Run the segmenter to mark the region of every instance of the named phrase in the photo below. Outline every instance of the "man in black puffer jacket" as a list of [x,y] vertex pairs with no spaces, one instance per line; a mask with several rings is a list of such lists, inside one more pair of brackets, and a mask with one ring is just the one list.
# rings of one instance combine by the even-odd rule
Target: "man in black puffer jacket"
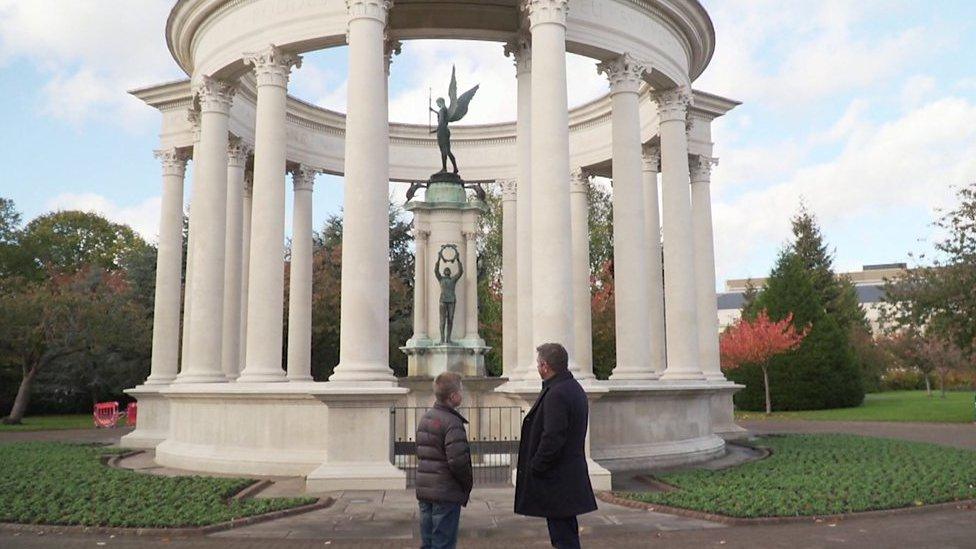
[[468,421],[456,411],[463,398],[460,374],[445,371],[435,378],[433,385],[436,402],[423,416],[418,426],[416,435],[418,464],[416,479],[416,493],[420,508],[422,549],[454,548],[457,542],[461,507],[467,504],[473,484],[473,475],[469,446],[464,425]]

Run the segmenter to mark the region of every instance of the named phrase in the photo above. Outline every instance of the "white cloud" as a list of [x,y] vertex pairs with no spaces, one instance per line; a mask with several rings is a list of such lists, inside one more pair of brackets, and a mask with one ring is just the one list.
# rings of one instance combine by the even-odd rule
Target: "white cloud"
[[158,196],[151,197],[132,205],[121,205],[106,197],[95,193],[62,193],[50,199],[45,206],[45,210],[74,210],[97,213],[114,222],[128,225],[145,239],[150,242],[156,242],[158,234],[160,208],[161,202]]
[[[894,214],[912,207],[924,216],[951,199],[950,185],[966,184],[976,178],[976,104],[960,98],[943,98],[921,106],[892,121],[878,125],[865,124],[857,131],[848,133],[839,155],[827,161],[800,165],[781,183],[739,194],[731,198],[716,200],[714,204],[717,263],[722,276],[735,276],[747,269],[754,260],[779,244],[788,232],[789,215],[795,211],[801,195],[826,228],[848,224],[857,228],[860,217],[892,214],[884,220],[897,223]],[[720,178],[725,166],[725,161],[715,171]],[[740,153],[730,150],[728,156],[735,158]],[[858,227],[869,233],[874,227]]]
[[168,53],[163,35],[163,27],[172,2],[167,0],[130,0],[123,2],[68,1],[61,0],[0,0],[0,67],[19,59],[34,64],[47,81],[38,96],[38,109],[41,113],[77,126],[88,120],[108,120],[130,130],[152,127],[153,113],[127,94],[126,90],[177,77],[182,74]]

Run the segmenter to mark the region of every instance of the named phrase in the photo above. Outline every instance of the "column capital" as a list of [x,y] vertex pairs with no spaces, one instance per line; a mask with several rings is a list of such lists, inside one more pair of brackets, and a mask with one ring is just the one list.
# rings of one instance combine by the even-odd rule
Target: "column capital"
[[514,201],[517,197],[517,188],[518,186],[516,178],[510,178],[508,179],[501,179],[497,180],[502,192],[502,201]]
[[346,0],[346,7],[349,22],[358,19],[365,18],[377,20],[385,26],[387,22],[389,11],[392,8],[393,0]]
[[243,60],[246,65],[253,66],[256,77],[258,87],[265,86],[275,86],[283,88],[287,88],[291,67],[300,68],[302,63],[301,56],[283,51],[270,43],[266,48],[255,52],[244,53]]
[[200,112],[217,112],[223,114],[228,114],[236,91],[236,86],[224,81],[219,80],[208,76],[203,76],[202,80],[194,89],[194,95],[198,101],[200,106]]
[[414,227],[411,231],[412,236],[414,237],[415,241],[420,242],[426,243],[431,233],[431,231],[427,229]]
[[462,236],[466,242],[475,242],[478,234],[476,230],[462,230]]
[[517,75],[531,72],[531,64],[532,60],[531,49],[531,36],[528,32],[520,31],[504,45],[504,50],[505,56],[511,56],[513,59]]
[[178,176],[182,177],[185,173],[188,156],[186,152],[176,148],[154,150],[154,157],[161,161],[162,171],[164,176]]
[[689,158],[690,178],[691,184],[698,183],[706,183],[710,182],[711,171],[713,167],[718,164],[718,159],[702,155],[693,155]]
[[569,0],[523,0],[522,8],[528,15],[531,27],[542,24],[556,24],[566,27],[567,15],[569,7]]
[[200,138],[201,124],[200,125],[201,117],[201,113],[198,105],[196,106],[192,106],[187,109],[186,118],[190,125],[193,142],[195,143],[199,142]]
[[253,151],[253,147],[238,137],[230,140],[228,144],[228,166],[240,168],[244,168],[248,158]]
[[590,182],[591,174],[581,167],[576,167],[570,171],[570,193],[587,193],[590,186]]
[[692,99],[690,92],[684,87],[677,87],[653,92],[653,97],[657,104],[659,117],[660,122],[674,121],[678,120],[686,122],[687,109]]
[[628,52],[597,64],[597,72],[606,75],[609,81],[611,95],[619,93],[638,93],[645,72],[647,68],[647,63],[638,59]]
[[642,166],[644,172],[660,172],[661,156],[660,146],[656,145],[644,145],[642,148]]
[[304,164],[300,164],[292,170],[291,170],[293,181],[294,192],[303,191],[312,191],[314,186],[315,177],[319,172],[319,170],[310,166]]
[[243,193],[244,197],[248,198],[252,198],[253,186],[253,171],[246,171],[244,176],[243,189]]
[[402,45],[401,41],[390,37],[388,33],[384,32],[384,55],[385,69],[387,76],[389,76],[392,63],[393,57],[400,54],[402,49]]

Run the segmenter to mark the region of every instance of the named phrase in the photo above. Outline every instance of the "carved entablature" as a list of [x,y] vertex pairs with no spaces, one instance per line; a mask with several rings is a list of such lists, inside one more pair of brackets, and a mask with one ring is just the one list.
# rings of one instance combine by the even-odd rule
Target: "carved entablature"
[[580,167],[577,167],[570,171],[570,193],[587,193],[590,185],[590,178],[591,176],[589,172]]
[[718,159],[702,155],[696,155],[691,157],[689,161],[690,175],[690,179],[691,183],[695,183],[702,182],[706,183],[710,181],[711,171],[714,166],[718,164]]
[[522,8],[528,15],[531,26],[535,26],[540,24],[553,23],[565,26],[569,7],[569,0],[523,0]]
[[513,178],[509,179],[502,179],[497,180],[502,192],[502,197],[503,201],[515,201],[517,197],[518,184],[516,179]]
[[160,160],[163,176],[175,176],[184,177],[185,171],[188,158],[188,154],[184,150],[173,148],[154,151],[154,157]]
[[597,64],[597,72],[607,75],[610,85],[611,94],[626,92],[633,93],[638,93],[644,74],[647,69],[647,64],[633,56],[628,52],[606,61]]
[[661,158],[660,153],[660,147],[656,145],[646,145],[642,147],[642,163],[643,171],[659,173],[660,171]]
[[245,64],[253,66],[258,87],[265,86],[275,86],[283,88],[287,88],[291,67],[300,68],[302,61],[301,56],[285,52],[273,45],[269,45],[263,50],[244,54],[243,59]]
[[216,112],[224,114],[228,114],[236,91],[236,86],[224,81],[207,76],[203,76],[201,83],[196,86],[194,90],[194,94],[199,103],[201,113],[208,112]]
[[402,50],[402,44],[400,40],[390,38],[388,34],[385,33],[384,38],[384,57],[386,74],[389,76],[393,57],[400,54]]
[[687,110],[692,98],[691,95],[685,87],[677,87],[654,92],[653,96],[658,106],[659,119],[661,123],[665,122],[679,120],[685,123],[687,116]]

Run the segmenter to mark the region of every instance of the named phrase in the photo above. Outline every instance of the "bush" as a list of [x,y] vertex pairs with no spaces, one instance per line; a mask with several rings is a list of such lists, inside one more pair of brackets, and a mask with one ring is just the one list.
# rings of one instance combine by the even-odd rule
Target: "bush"
[[925,381],[922,373],[914,369],[897,367],[888,369],[881,377],[881,386],[883,391],[920,390],[925,389]]

